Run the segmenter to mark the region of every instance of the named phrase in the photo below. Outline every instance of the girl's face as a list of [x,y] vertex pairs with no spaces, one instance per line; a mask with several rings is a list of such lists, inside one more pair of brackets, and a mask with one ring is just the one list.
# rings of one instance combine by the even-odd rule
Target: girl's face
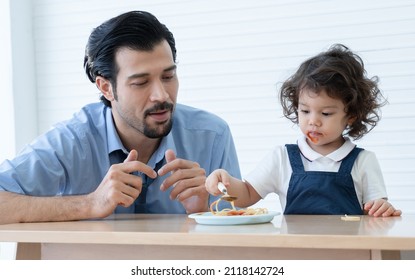
[[326,155],[341,147],[344,142],[342,134],[348,124],[352,123],[353,119],[346,114],[343,102],[339,99],[334,99],[328,96],[325,90],[323,90],[317,93],[308,89],[303,89],[300,93],[299,98],[298,119],[300,128],[302,132],[307,138],[308,143],[312,149],[321,154]]

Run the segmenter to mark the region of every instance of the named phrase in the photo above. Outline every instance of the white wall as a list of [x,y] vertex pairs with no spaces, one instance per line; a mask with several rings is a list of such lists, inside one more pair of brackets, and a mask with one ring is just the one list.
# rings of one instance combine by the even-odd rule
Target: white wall
[[[34,53],[32,31],[32,8],[30,0],[11,1],[7,0],[0,1],[0,37],[3,41],[0,45],[0,74],[1,94],[2,98],[0,104],[0,130],[2,134],[0,138],[0,160],[7,158],[12,158],[20,148],[38,134],[36,117],[37,113],[36,98],[34,67]],[[12,242],[0,242],[0,260],[5,259],[14,259],[16,251],[16,243]]]
[[14,155],[15,149],[14,111],[13,106],[14,102],[13,95],[12,76],[11,72],[12,66],[11,37],[10,8],[9,1],[0,1],[0,38],[2,38],[2,42],[0,45],[0,83],[2,86],[2,102],[0,102],[0,119],[2,120],[0,123],[0,131],[4,132],[0,138],[0,159],[8,158]]
[[10,1],[11,16],[11,35],[12,57],[12,66],[14,109],[15,135],[15,150],[18,151],[27,143],[31,141],[34,137],[38,135],[38,128],[37,115],[38,113],[36,87],[35,64],[33,31],[32,27],[33,21],[33,15],[32,0],[21,0],[17,1]]
[[[0,159],[7,158],[14,155],[15,142],[13,108],[13,96],[12,77],[10,69],[12,68],[11,49],[11,44],[10,11],[9,1],[0,1],[0,38],[3,38],[2,43],[0,46],[0,71],[0,83],[2,86],[2,102],[0,102],[0,119],[2,120],[0,123],[0,130],[4,132],[0,138]],[[15,250],[10,250],[11,243],[15,249],[16,243],[12,243],[0,242],[0,260],[5,259],[13,259]]]
[[[415,98],[411,93],[415,90],[415,1],[401,0],[394,1],[378,0],[361,1],[295,0],[274,0],[252,1],[248,0],[174,1],[163,0],[143,1],[112,1],[108,0],[80,1],[67,0],[61,1],[39,0],[34,2],[34,30],[39,133],[43,132],[53,123],[69,117],[85,103],[97,101],[97,90],[86,78],[82,68],[84,49],[90,30],[105,20],[127,10],[140,9],[152,12],[173,31],[177,41],[181,88],[178,101],[215,112],[229,122],[234,135],[243,174],[247,173],[273,146],[295,141],[299,134],[289,121],[283,118],[277,98],[277,86],[294,71],[301,61],[323,50],[334,43],[344,43],[364,58],[369,75],[379,75],[384,94],[389,98],[389,105],[383,109],[383,118],[379,125],[358,144],[377,153],[383,170],[391,201],[405,212],[415,212]],[[270,208],[279,207],[274,198],[267,201]]]

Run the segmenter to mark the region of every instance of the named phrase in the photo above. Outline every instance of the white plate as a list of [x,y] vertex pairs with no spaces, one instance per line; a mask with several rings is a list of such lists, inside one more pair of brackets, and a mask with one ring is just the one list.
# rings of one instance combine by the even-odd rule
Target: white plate
[[187,217],[194,219],[197,223],[201,224],[210,225],[240,225],[253,224],[266,223],[271,221],[276,215],[280,215],[280,213],[275,211],[271,211],[266,214],[255,215],[237,216],[218,216],[214,215],[210,212],[197,213],[191,214]]

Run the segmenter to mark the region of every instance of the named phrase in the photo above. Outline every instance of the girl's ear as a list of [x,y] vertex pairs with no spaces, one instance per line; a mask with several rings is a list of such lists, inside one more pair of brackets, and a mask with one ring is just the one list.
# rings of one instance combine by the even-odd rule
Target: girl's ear
[[98,76],[96,78],[96,85],[106,99],[111,102],[112,101],[114,100],[113,89],[112,91],[112,86],[109,80],[105,79],[104,77]]
[[357,117],[349,117],[348,122],[347,121],[348,126],[350,126],[356,121]]

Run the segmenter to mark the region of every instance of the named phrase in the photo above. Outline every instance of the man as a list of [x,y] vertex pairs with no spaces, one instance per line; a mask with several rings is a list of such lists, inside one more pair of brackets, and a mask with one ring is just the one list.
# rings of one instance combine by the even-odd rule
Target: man
[[176,103],[178,88],[175,41],[171,32],[152,15],[146,12],[132,11],[121,15],[107,21],[93,30],[86,47],[84,65],[87,75],[101,92],[101,103],[87,105],[70,120],[60,123],[26,147],[12,160],[7,160],[0,165],[0,223],[74,220],[106,217],[113,213],[190,213],[208,210],[209,196],[204,187],[206,175],[218,168],[228,169],[235,176],[240,177],[238,161],[230,130],[223,120],[209,113]]

